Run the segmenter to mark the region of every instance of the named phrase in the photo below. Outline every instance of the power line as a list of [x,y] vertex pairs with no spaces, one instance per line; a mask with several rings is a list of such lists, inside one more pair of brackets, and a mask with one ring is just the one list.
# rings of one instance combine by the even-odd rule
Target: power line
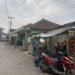
[[[66,9],[55,13],[57,15],[64,13],[67,11],[75,8],[75,6]],[[56,16],[52,16],[52,17],[51,16],[50,17],[52,19],[52,18],[56,18]],[[39,17],[37,18],[36,16],[36,19],[41,18]],[[44,17],[48,17],[49,15]],[[43,16],[44,16],[44,15]]]
[[[30,4],[31,8],[30,6],[28,10],[27,8],[27,11],[25,12],[29,11],[30,8],[31,10],[32,7],[38,4],[38,2],[42,1],[40,0],[39,0],[33,5],[32,3],[36,2],[34,1]],[[25,0],[24,0],[22,4],[20,5],[21,7],[20,8],[18,7],[20,9],[22,6],[24,9],[23,4],[25,4]],[[64,3],[68,1],[66,1],[66,0],[62,2]],[[16,10],[16,12],[15,15],[17,12]]]
[[[75,3],[74,6],[71,7],[61,11],[55,11],[57,12],[53,14],[55,15],[58,15],[67,11],[75,8]],[[53,15],[51,15],[52,17],[50,18],[55,18],[57,16],[53,17]],[[44,16],[43,14],[42,16]],[[49,15],[48,14],[48,16],[49,16]]]
[[7,19],[9,16],[8,5],[8,4],[7,0],[5,0],[5,7],[7,15]]
[[[75,8],[75,7],[72,7],[68,8],[64,10],[58,12],[57,10],[55,14],[57,14],[55,15],[65,12],[66,10],[70,10],[74,8]],[[75,5],[75,4],[70,5],[72,6]],[[65,2],[64,0],[63,4]],[[55,17],[50,17],[53,18]]]
[[[32,7],[36,5],[43,0],[38,0],[34,5],[33,1],[30,5],[29,9],[26,10],[28,10],[32,8]],[[33,3],[33,4],[32,5],[32,3]]]
[[8,23],[8,31],[11,30],[12,26],[12,21],[14,18],[15,17],[10,17],[8,9],[8,4],[7,0],[5,0],[5,6],[7,15]]
[[[31,8],[36,6],[40,1],[41,3],[41,0],[39,0],[34,4],[33,5],[34,1],[29,5],[32,7],[28,7],[25,13],[29,11],[30,8],[31,10]],[[68,1],[62,1],[62,3],[66,3]],[[23,7],[24,1],[22,5],[19,9],[22,7],[25,8]],[[16,11],[17,12],[13,14],[15,14],[18,12]],[[29,9],[28,10],[28,8],[29,8]]]
[[[5,1],[4,0],[0,3],[0,7],[2,7],[3,3],[5,3]],[[2,10],[3,11],[5,10],[1,9],[0,14],[2,12],[3,14]]]
[[[72,9],[75,8],[75,7],[73,7],[57,12],[56,12],[56,15],[65,12],[66,10],[71,10]],[[31,7],[29,7],[29,9],[27,9],[29,11],[29,9],[31,9],[34,5],[31,6]],[[66,1],[67,2],[67,1]],[[65,2],[64,3],[65,3]],[[37,3],[38,4],[38,3]],[[36,4],[35,5],[36,5]],[[54,18],[54,17],[53,17]]]
[[[33,1],[30,5],[30,7],[28,5],[26,12],[28,12],[30,8],[31,10],[32,7],[35,7],[38,3],[42,1],[43,0],[39,0],[35,2]],[[61,2],[63,3],[61,4],[68,2],[66,0]],[[23,6],[23,5],[21,6],[25,9]],[[68,0],[68,1],[69,1],[70,0]],[[34,3],[35,3],[35,4],[34,5]],[[29,8],[29,9],[28,10],[28,8]]]
[[8,33],[9,31],[9,18],[8,20],[9,14],[8,8],[8,4],[7,0],[5,0],[5,8],[7,17],[8,25]]
[[[72,7],[71,7],[61,11],[54,13],[57,15],[63,13],[67,11],[75,8],[75,6],[74,6]],[[54,16],[53,18],[55,18]]]
[[[34,0],[30,5],[32,8],[34,5],[33,4],[35,3],[35,4],[40,2],[40,0],[36,1],[36,3],[35,2]],[[12,25],[12,19],[13,19],[13,17],[9,17],[10,20],[10,30]],[[24,4],[26,4],[23,2],[22,6]],[[31,8],[29,7],[29,9]],[[32,4],[32,3],[34,3]],[[20,7],[21,8],[21,7]]]
[[22,8],[26,1],[27,0],[25,0],[13,11],[17,11],[16,12],[12,14],[15,15],[17,12],[18,14],[18,11]]
[[[28,9],[27,9],[25,13],[26,13],[27,12],[28,14],[29,9],[30,9],[36,6],[37,5],[39,4],[37,3],[36,3],[33,5]],[[68,1],[64,1],[61,3],[66,3]],[[41,1],[42,1],[43,0],[41,0]],[[25,14],[25,15],[26,15],[27,14]]]
[[[43,0],[36,0],[38,1],[34,1],[28,5],[28,6],[24,8],[23,5],[19,8],[21,8],[22,6],[26,11],[26,12],[34,6],[41,2]],[[15,15],[17,12],[17,11],[13,14]],[[29,6],[30,6],[30,7],[29,8]],[[25,9],[25,8],[26,8],[27,9]],[[20,10],[21,9],[19,9],[19,10]]]
[[[71,0],[66,0],[61,2],[63,3],[60,5],[63,5]],[[50,6],[50,5],[51,4],[47,5]],[[51,8],[53,8],[52,6]]]

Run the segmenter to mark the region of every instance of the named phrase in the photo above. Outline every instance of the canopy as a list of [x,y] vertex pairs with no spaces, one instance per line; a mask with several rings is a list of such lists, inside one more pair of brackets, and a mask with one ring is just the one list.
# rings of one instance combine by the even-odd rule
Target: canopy
[[14,34],[21,33],[21,32],[24,33],[26,31],[30,31],[30,28],[28,27],[22,26],[24,27],[21,27],[12,32],[10,32],[7,34],[13,36]]
[[41,37],[48,37],[62,33],[72,28],[73,27],[70,27],[66,26],[68,27],[58,28],[54,30],[52,30],[47,33],[44,33],[38,35]]

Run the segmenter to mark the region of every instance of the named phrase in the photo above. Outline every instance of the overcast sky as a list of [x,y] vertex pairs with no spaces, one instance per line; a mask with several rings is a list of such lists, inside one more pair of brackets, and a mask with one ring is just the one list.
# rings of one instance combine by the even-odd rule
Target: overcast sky
[[12,28],[16,28],[20,27],[29,23],[33,23],[43,18],[47,19],[48,20],[62,25],[63,24],[70,22],[75,21],[75,0],[0,0],[0,27],[3,27],[5,30],[6,33],[8,30],[8,15],[10,18],[10,16],[14,17],[14,20],[12,20],[13,24]]

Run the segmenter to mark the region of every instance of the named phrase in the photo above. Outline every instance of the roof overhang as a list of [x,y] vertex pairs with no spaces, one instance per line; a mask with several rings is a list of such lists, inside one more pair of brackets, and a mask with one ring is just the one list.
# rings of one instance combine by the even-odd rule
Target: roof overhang
[[64,26],[66,27],[57,28],[59,29],[52,30],[46,33],[39,34],[38,36],[43,37],[48,37],[56,35],[62,33],[71,29],[75,27],[75,26]]
[[11,35],[21,33],[25,33],[25,31],[29,31],[32,30],[28,27],[24,27],[24,26],[12,32],[9,32],[8,35]]

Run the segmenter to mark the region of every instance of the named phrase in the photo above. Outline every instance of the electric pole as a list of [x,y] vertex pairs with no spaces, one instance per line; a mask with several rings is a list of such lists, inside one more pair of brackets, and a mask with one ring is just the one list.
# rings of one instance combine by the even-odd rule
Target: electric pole
[[11,31],[12,27],[12,20],[15,18],[11,16],[12,17],[8,17],[9,21],[9,31]]

